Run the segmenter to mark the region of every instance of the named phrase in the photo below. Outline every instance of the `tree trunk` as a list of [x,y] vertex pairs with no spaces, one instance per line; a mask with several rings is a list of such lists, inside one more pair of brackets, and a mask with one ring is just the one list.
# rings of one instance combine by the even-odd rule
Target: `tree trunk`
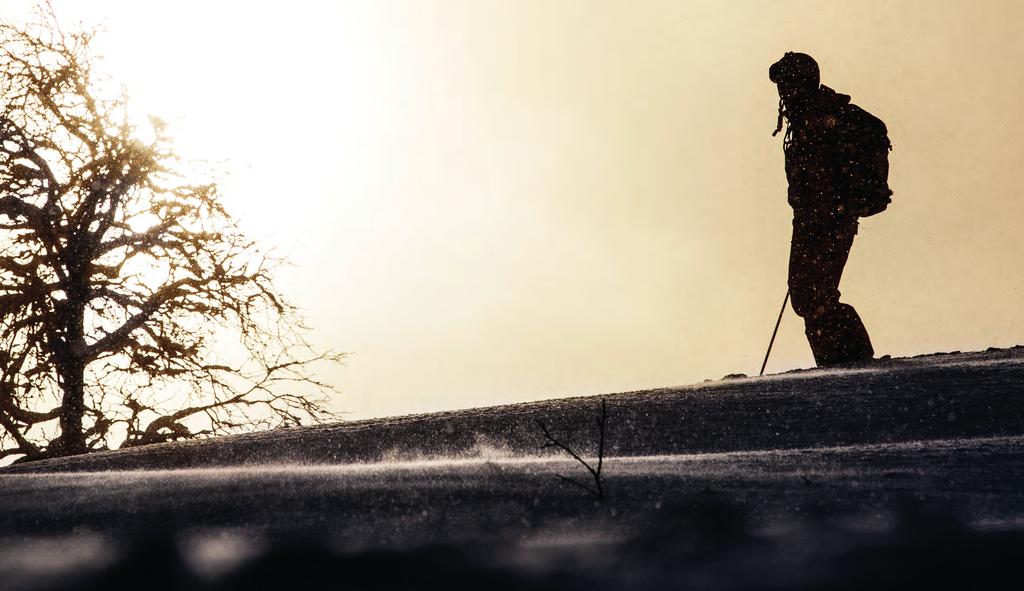
[[[70,455],[81,454],[87,452],[83,423],[85,411],[84,400],[84,382],[85,364],[82,358],[84,351],[84,313],[86,288],[79,282],[73,282],[67,291],[68,298],[62,321],[65,339],[59,355],[59,369],[62,381],[63,393],[60,416],[61,435],[59,441],[57,453],[61,455]],[[77,274],[75,269],[68,274]]]
[[62,370],[63,396],[60,414],[60,421],[61,433],[58,454],[63,455],[71,455],[86,453],[86,446],[83,422],[85,409],[84,404],[84,365],[71,353],[71,358]]

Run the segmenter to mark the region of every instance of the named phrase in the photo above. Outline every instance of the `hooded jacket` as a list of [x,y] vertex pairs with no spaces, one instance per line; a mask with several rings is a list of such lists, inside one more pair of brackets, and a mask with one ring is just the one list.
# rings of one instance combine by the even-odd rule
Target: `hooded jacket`
[[852,132],[846,128],[844,114],[850,103],[850,96],[838,93],[822,84],[807,110],[790,120],[784,145],[786,174],[789,185],[788,200],[796,214],[808,214],[820,218],[845,219],[851,215],[843,207],[847,176],[845,173],[852,157],[846,148],[850,143],[842,140]]

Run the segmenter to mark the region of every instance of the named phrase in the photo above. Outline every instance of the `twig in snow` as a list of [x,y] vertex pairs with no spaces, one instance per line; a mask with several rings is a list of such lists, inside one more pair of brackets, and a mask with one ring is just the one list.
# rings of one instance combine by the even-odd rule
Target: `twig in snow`
[[605,432],[607,419],[606,402],[602,398],[601,405],[601,413],[596,422],[599,432],[599,442],[596,468],[582,458],[580,454],[552,435],[546,424],[539,420],[534,420],[542,432],[546,442],[543,448],[558,448],[565,452],[582,465],[590,474],[595,482],[593,487],[574,479],[560,474],[556,474],[557,479],[576,486],[594,495],[600,502],[605,500],[602,478]]

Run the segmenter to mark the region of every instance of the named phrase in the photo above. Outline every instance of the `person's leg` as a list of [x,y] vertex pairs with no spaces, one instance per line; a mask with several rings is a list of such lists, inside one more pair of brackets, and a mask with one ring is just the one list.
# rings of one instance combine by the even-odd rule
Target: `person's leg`
[[838,295],[829,294],[823,271],[827,241],[822,239],[821,231],[818,220],[795,214],[793,222],[793,230],[789,263],[789,275],[788,279],[792,306],[795,313],[805,320],[805,333],[817,366],[828,364],[831,358],[830,352],[828,324],[820,321],[828,307],[838,300]]
[[839,303],[838,285],[852,242],[852,234],[847,227],[840,228],[832,222],[824,222],[814,216],[794,215],[793,231],[789,264],[789,283],[792,307],[797,314],[806,320],[814,320],[824,315]]
[[817,366],[823,366],[869,359],[874,355],[867,332],[853,307],[839,302],[840,294],[838,287],[856,232],[856,220],[849,220],[839,224],[833,223],[820,224],[818,220],[795,217],[789,272],[789,281],[793,308],[805,321],[805,332]]
[[792,237],[788,271],[788,280],[792,308],[799,317],[806,319],[816,317],[826,298],[822,290],[821,263],[823,245],[818,226],[814,219],[794,214]]

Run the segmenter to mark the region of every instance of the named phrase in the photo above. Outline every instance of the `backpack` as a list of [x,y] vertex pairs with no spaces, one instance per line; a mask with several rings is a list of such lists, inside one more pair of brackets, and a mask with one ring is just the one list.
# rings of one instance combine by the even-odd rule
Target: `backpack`
[[889,169],[888,154],[892,147],[884,122],[854,104],[847,104],[842,109],[840,117],[841,123],[837,139],[839,176],[841,180],[843,205],[859,217],[868,217],[884,211],[891,201],[892,192],[888,185],[888,175]]

